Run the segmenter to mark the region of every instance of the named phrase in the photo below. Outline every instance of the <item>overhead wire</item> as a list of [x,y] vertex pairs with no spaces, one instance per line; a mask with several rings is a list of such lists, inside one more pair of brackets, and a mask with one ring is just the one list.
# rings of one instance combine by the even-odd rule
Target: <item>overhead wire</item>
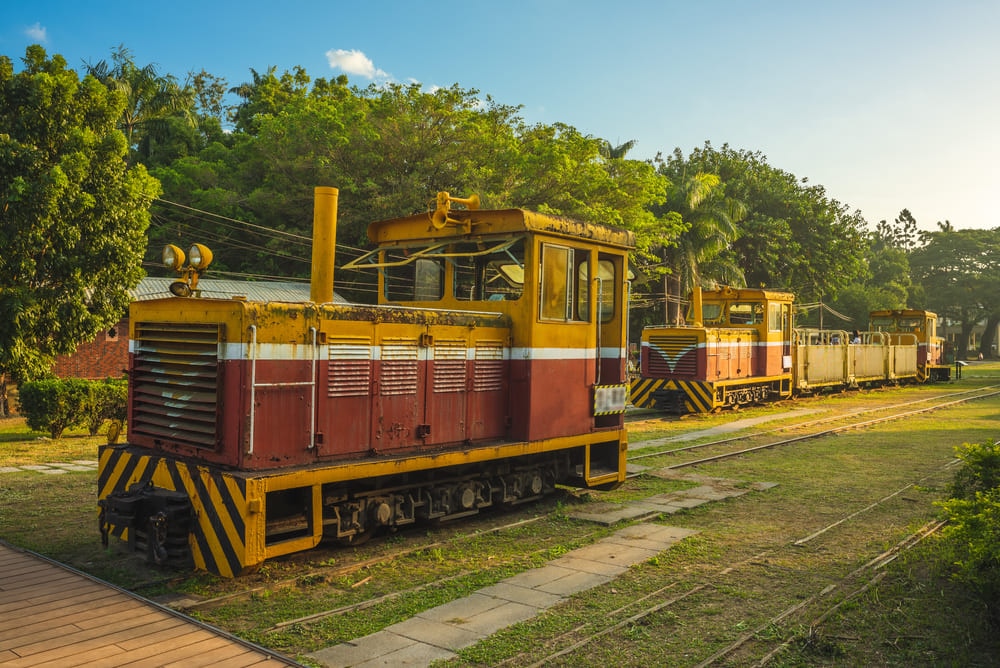
[[[304,235],[273,228],[226,216],[156,197],[153,201],[161,205],[171,206],[183,210],[193,217],[208,222],[205,217],[210,218],[213,224],[239,231],[246,229],[252,229],[262,236],[275,239],[284,238],[298,242],[307,247],[311,245],[311,237]],[[335,246],[339,249],[360,255],[369,251],[338,242]]]

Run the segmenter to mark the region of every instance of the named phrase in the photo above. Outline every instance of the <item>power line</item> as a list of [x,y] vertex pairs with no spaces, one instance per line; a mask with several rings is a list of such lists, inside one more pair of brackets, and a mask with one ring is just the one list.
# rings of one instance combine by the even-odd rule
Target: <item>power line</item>
[[[276,229],[225,216],[186,205],[159,198],[153,200],[161,205],[169,205],[196,214],[196,218],[204,220],[204,215],[212,218],[214,223],[230,229],[240,230],[242,228],[253,229],[265,236],[273,238],[289,238],[306,245],[311,245],[312,239],[308,236]],[[337,242],[336,247],[343,250],[362,254],[368,251]],[[226,225],[219,222],[224,221],[235,225]]]

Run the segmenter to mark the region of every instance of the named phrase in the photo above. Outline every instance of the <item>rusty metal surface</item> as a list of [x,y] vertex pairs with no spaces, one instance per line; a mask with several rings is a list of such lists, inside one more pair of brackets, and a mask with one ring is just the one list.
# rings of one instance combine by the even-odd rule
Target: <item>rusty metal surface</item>
[[438,229],[432,224],[430,212],[406,217],[375,222],[369,225],[368,235],[372,242],[380,244],[429,239],[441,239],[527,232],[534,232],[573,239],[594,241],[609,246],[626,249],[635,247],[635,235],[630,231],[595,223],[584,223],[564,217],[536,213],[521,209],[499,210],[458,210],[449,212],[449,216],[462,224]]

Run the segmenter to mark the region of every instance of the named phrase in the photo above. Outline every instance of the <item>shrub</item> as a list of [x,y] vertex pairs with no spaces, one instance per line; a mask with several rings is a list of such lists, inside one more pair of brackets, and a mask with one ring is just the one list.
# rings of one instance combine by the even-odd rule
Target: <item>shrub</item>
[[956,455],[964,464],[956,474],[951,488],[952,498],[940,503],[949,524],[944,530],[946,554],[954,570],[954,577],[971,589],[984,604],[993,623],[1000,624],[1000,441],[974,445],[966,444],[956,449]]
[[977,444],[965,444],[956,448],[956,457],[963,462],[963,466],[955,474],[949,493],[951,498],[973,500],[977,492],[991,490],[1000,486],[1000,441]]
[[37,431],[47,431],[53,439],[58,439],[66,429],[79,423],[85,405],[89,398],[89,381],[77,379],[46,379],[24,383],[19,389],[20,412],[26,417],[27,427]]
[[107,379],[100,382],[91,382],[89,386],[89,396],[82,409],[81,424],[87,428],[89,434],[93,436],[97,434],[100,428],[106,420],[116,420],[120,422],[124,422],[127,410],[127,382],[123,380]]
[[25,383],[19,389],[20,411],[25,416],[28,427],[37,431],[47,431],[53,439],[58,439],[67,428],[79,425],[85,426],[91,435],[95,435],[105,420],[125,421],[127,406],[127,383],[123,380],[90,381],[81,379],[47,379]]

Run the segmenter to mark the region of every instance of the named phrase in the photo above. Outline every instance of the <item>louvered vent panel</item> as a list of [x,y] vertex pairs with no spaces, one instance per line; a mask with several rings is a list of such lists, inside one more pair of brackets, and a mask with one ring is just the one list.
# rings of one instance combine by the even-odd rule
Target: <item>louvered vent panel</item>
[[418,374],[419,350],[417,341],[405,341],[401,342],[383,342],[382,349],[380,394],[384,396],[416,394],[418,385]]
[[504,348],[501,342],[491,342],[481,341],[477,343],[475,351],[473,387],[474,391],[492,391],[501,390],[503,386],[505,368],[503,359]]
[[129,427],[130,431],[164,441],[211,449],[215,448],[217,440],[217,426],[219,349],[222,325],[215,323],[138,323],[135,328],[134,361],[132,380],[134,403],[133,423]]
[[457,392],[464,391],[466,386],[466,346],[463,340],[437,340],[434,347],[434,371],[433,388],[434,392]]
[[369,338],[330,338],[329,343],[327,385],[327,397],[369,396],[372,378],[371,343]]

